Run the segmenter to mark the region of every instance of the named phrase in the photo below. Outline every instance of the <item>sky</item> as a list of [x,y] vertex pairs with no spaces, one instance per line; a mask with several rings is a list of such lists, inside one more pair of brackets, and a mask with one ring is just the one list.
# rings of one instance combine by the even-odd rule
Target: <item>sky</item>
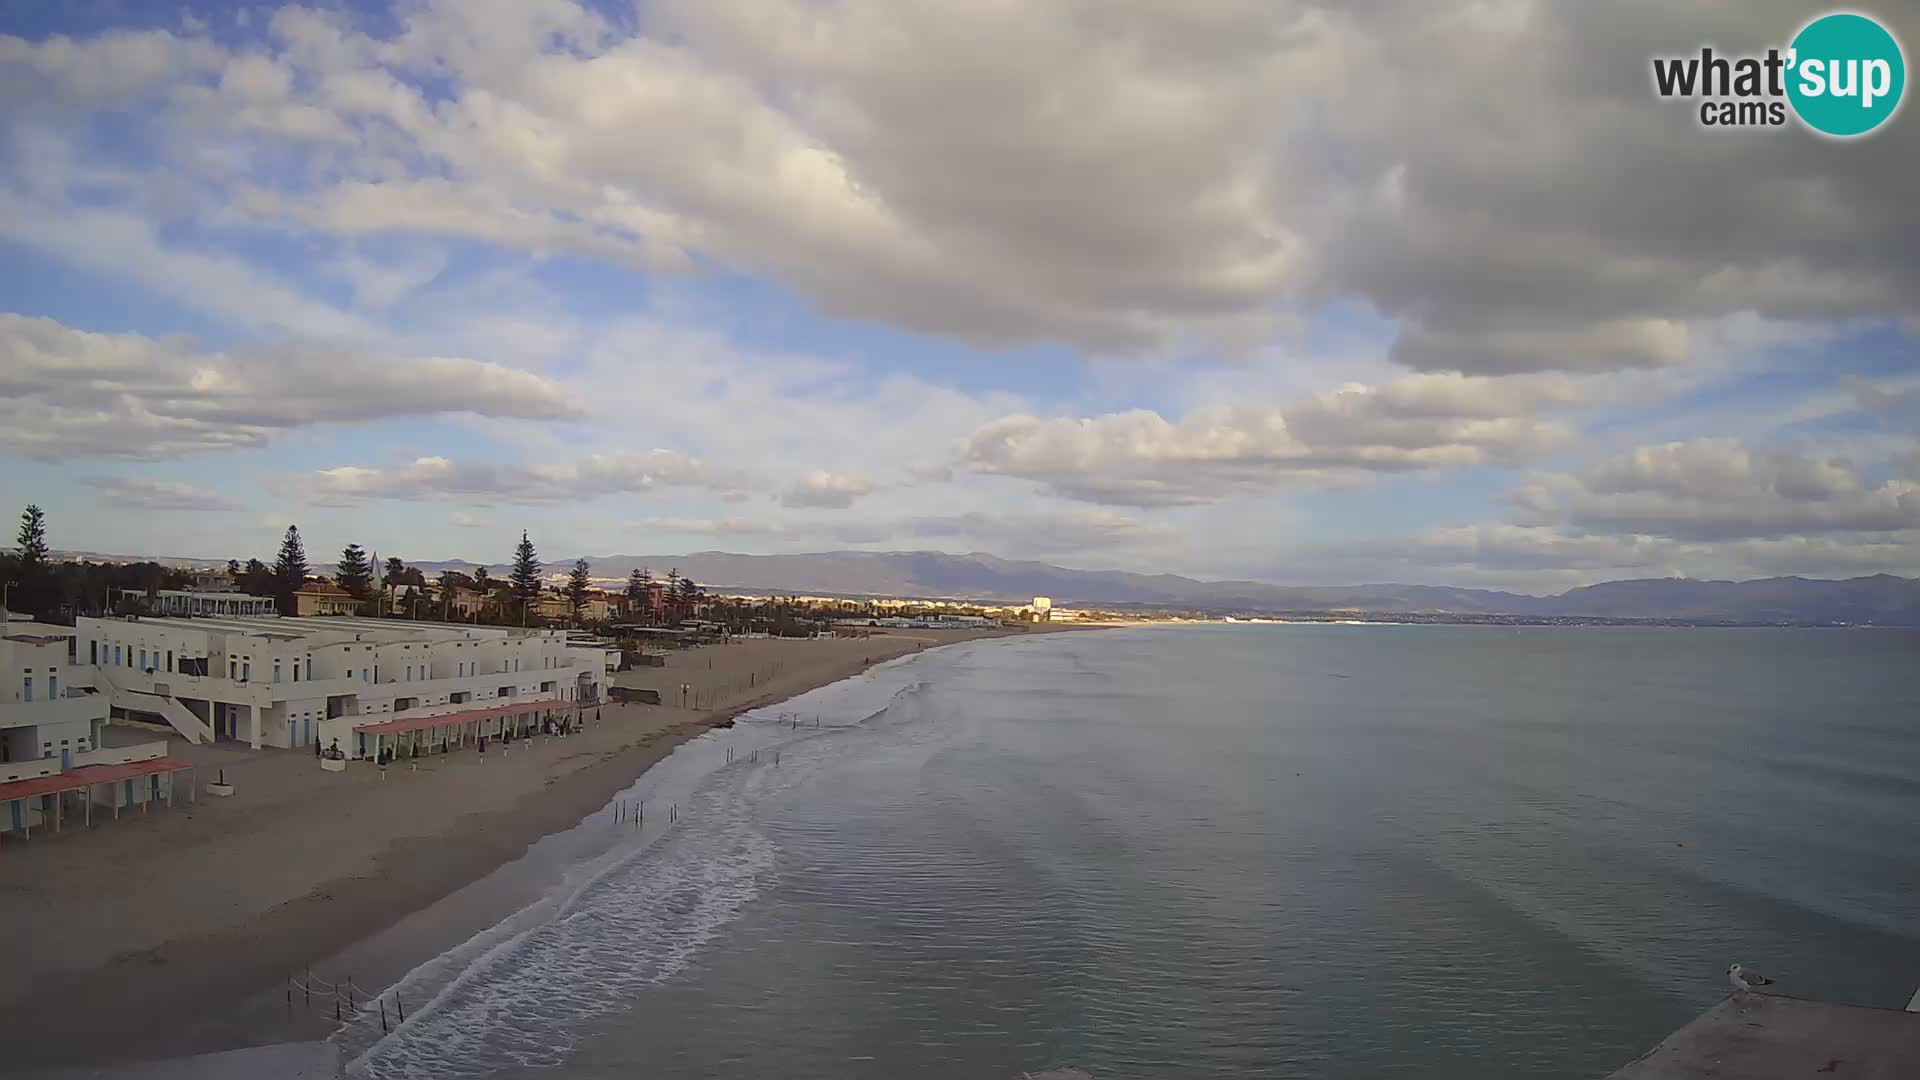
[[[0,507],[44,506],[57,549],[268,560],[291,522],[320,562],[351,541],[403,559],[505,562],[524,528],[545,555],[860,549],[978,551],[1069,565],[1312,584],[1394,581],[1551,591],[1621,577],[1920,574],[1920,123],[1909,107],[1869,138],[1829,140],[1803,129],[1704,131],[1689,106],[1652,95],[1652,55],[1779,45],[1821,7],[1789,3],[1192,0],[422,0],[274,5],[75,0],[0,3]],[[1920,4],[1879,0],[1871,11],[1906,42],[1920,42]]]

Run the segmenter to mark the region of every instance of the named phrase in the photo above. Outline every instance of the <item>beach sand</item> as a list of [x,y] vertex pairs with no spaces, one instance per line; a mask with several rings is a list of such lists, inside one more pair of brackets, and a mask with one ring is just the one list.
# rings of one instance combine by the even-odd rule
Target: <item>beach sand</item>
[[509,754],[458,752],[381,770],[359,761],[342,773],[323,772],[309,752],[174,744],[171,751],[197,762],[202,786],[223,769],[236,794],[101,822],[93,827],[0,842],[0,924],[15,928],[0,964],[0,1036],[9,1069],[130,1060],[176,1050],[178,1032],[192,1019],[265,990],[520,856],[539,837],[570,828],[682,742],[724,717],[854,675],[868,665],[936,645],[1009,633],[995,630],[877,632],[869,638],[758,639],[669,653],[666,668],[639,668],[633,677],[643,685],[654,675],[666,701],[686,682],[705,709],[608,704],[599,723],[574,736],[514,744]]

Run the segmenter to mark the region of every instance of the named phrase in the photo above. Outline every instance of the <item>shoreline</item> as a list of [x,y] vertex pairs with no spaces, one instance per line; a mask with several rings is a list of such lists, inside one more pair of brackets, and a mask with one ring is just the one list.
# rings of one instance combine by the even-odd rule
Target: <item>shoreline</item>
[[[862,638],[748,642],[671,654],[661,680],[710,682],[723,703],[701,712],[667,706],[603,705],[605,720],[577,736],[480,756],[471,751],[428,759],[428,768],[385,777],[364,766],[348,773],[354,782],[328,787],[296,751],[223,751],[250,801],[206,799],[197,806],[0,850],[0,917],[20,918],[77,899],[51,943],[1,975],[0,1025],[12,1068],[51,1069],[182,1056],[263,1044],[260,1036],[216,1022],[272,990],[290,973],[340,954],[520,859],[540,840],[572,829],[682,744],[730,718],[860,674],[869,666],[951,643],[1080,629],[1065,625],[1027,631],[909,631]],[[59,939],[109,927],[108,956],[75,956],[58,947]],[[756,663],[764,673],[755,693],[725,694]],[[140,882],[156,872],[174,875],[164,896],[144,894]],[[228,883],[252,896],[221,896]],[[201,932],[168,933],[196,922]],[[271,827],[284,812],[286,833]]]

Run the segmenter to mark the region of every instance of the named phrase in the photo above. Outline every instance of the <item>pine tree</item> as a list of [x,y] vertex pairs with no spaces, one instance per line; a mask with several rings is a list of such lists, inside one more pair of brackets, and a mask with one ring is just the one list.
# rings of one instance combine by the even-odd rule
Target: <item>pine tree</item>
[[293,597],[306,582],[309,571],[302,541],[297,526],[290,525],[286,532],[273,569],[276,592],[282,614],[293,615],[298,611]]
[[678,583],[678,597],[682,618],[692,617],[701,594],[699,587],[690,577],[682,577]]
[[680,576],[676,568],[670,568],[663,593],[663,601],[665,609],[665,617],[669,623],[678,623],[680,616],[678,612]]
[[353,596],[356,601],[365,601],[371,597],[373,588],[373,569],[364,550],[358,544],[349,544],[342,552],[337,567],[336,584]]
[[575,563],[569,575],[567,594],[573,617],[578,622],[591,590],[590,563],[584,558],[579,558]]
[[24,570],[31,572],[43,569],[48,561],[49,550],[46,538],[45,517],[41,508],[34,504],[29,504],[22,513],[16,542],[17,554]]
[[44,617],[54,605],[55,587],[54,575],[49,563],[49,551],[46,539],[44,512],[36,505],[28,505],[22,514],[14,553],[0,561],[12,586],[8,602],[12,609]]
[[541,565],[527,533],[523,529],[523,536],[516,548],[510,578],[513,595],[521,607],[523,625],[530,620],[530,604],[539,596],[541,585]]

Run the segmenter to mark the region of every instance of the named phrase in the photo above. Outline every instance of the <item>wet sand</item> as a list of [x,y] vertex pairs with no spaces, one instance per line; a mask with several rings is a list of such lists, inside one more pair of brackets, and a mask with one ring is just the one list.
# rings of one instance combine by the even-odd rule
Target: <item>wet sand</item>
[[180,1033],[194,1018],[247,999],[520,857],[540,837],[570,828],[678,745],[718,719],[852,676],[870,664],[949,642],[1004,635],[1004,630],[882,632],[863,639],[753,640],[668,654],[668,667],[637,669],[640,683],[655,674],[664,700],[684,682],[706,709],[606,704],[599,722],[575,736],[514,744],[510,754],[459,752],[381,770],[357,761],[344,773],[323,773],[309,753],[175,744],[172,750],[199,763],[201,785],[223,769],[236,793],[63,833],[0,843],[0,924],[18,928],[0,964],[0,1042],[8,1046],[7,1069],[132,1060],[177,1051]]

